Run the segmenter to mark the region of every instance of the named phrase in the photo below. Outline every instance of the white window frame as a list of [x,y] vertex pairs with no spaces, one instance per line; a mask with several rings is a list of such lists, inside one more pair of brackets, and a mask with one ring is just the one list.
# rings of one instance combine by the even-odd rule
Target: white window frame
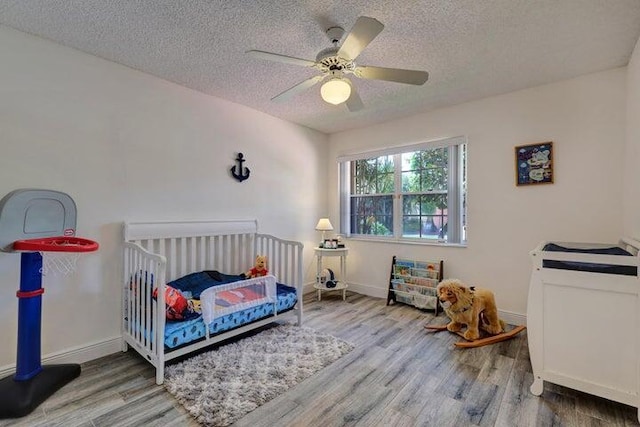
[[[338,157],[339,166],[340,206],[340,233],[346,237],[367,240],[373,240],[414,243],[432,245],[466,245],[466,224],[462,224],[466,215],[463,208],[464,184],[463,172],[467,170],[463,164],[464,160],[462,146],[468,144],[465,136],[459,136],[414,144],[386,148],[375,150],[344,155]],[[447,239],[432,239],[409,237],[402,237],[402,226],[403,214],[400,158],[403,153],[440,148],[449,147],[448,181],[447,230]],[[391,236],[352,234],[350,225],[351,215],[351,198],[350,187],[351,161],[370,159],[389,155],[394,155],[395,184],[393,208],[393,232]]]

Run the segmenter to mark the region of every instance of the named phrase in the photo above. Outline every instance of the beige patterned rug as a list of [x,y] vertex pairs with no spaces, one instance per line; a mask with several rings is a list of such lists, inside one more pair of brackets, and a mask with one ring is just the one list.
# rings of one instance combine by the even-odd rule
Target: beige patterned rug
[[167,389],[194,417],[201,424],[207,426],[227,426],[327,366],[352,350],[352,345],[332,336],[308,328],[291,325],[279,325],[254,335],[220,347],[206,353],[200,354],[179,363],[167,366],[165,384]]

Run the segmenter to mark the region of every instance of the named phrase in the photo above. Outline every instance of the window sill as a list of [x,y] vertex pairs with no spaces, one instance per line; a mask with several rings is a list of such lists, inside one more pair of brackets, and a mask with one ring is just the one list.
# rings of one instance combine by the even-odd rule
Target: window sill
[[348,237],[345,237],[346,240],[368,242],[392,244],[411,245],[424,246],[447,247],[467,248],[467,243],[452,243],[433,241],[425,241],[413,239],[405,239],[387,238],[376,236],[371,237],[357,236],[352,236]]

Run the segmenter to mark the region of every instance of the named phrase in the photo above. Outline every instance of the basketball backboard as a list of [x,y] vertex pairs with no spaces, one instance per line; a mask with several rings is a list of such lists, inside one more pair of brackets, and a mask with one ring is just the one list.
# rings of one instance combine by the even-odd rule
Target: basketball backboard
[[77,211],[75,203],[69,195],[58,191],[37,189],[20,189],[10,192],[0,200],[0,250],[6,252],[12,252],[14,241],[44,237],[75,236]]

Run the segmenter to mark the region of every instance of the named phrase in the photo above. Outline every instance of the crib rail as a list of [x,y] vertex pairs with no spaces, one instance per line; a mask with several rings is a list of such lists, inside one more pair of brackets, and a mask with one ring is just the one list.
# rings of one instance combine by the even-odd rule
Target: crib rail
[[[155,365],[164,363],[162,348],[164,344],[165,310],[165,274],[166,258],[161,255],[151,253],[139,245],[131,242],[124,242],[124,262],[122,310],[122,327],[125,350],[127,344],[134,346],[140,353]],[[153,298],[153,289],[158,287],[157,298]],[[160,311],[161,316],[155,315]],[[159,311],[158,307],[162,307]]]
[[135,242],[150,252],[162,255],[167,259],[166,266],[166,280],[171,281],[193,272],[207,270],[217,270],[229,274],[239,274],[247,270],[255,262],[252,250],[254,234],[237,234],[235,235],[188,237],[183,237],[160,239],[148,239]]
[[[271,275],[254,278],[211,287],[203,291],[200,296],[202,315],[204,321],[207,326],[216,318],[245,309],[258,306],[270,302],[273,306],[273,313],[277,316],[277,294],[276,281],[275,277]],[[252,299],[239,299],[233,302],[225,301],[226,305],[219,305],[217,300],[220,295],[224,295],[230,291],[239,291],[241,294],[243,289],[249,289],[251,294]]]
[[297,288],[302,285],[302,271],[296,267],[302,263],[302,259],[303,243],[280,239],[271,235],[261,234],[257,234],[255,242],[255,255],[266,255],[268,259],[268,267],[270,274],[274,275],[280,283],[284,283],[295,286]]
[[302,324],[303,309],[302,302],[303,288],[302,263],[303,244],[295,241],[285,240],[266,234],[256,234],[255,245],[255,254],[266,255],[268,259],[268,266],[269,272],[277,278],[278,282],[295,286],[298,295],[297,314],[297,318],[298,324]]

